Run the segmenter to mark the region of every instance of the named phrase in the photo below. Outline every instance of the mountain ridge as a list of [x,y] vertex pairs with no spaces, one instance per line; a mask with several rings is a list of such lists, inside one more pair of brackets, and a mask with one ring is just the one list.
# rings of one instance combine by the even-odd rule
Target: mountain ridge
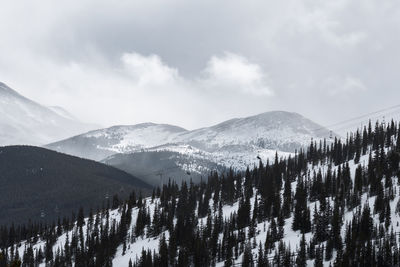
[[41,145],[64,138],[66,138],[78,133],[92,129],[95,125],[88,124],[59,115],[53,110],[22,95],[5,84],[0,82],[0,114],[2,115],[0,118],[0,145]]
[[159,148],[164,150],[168,147],[187,145],[197,148],[207,153],[238,153],[242,149],[261,154],[262,150],[274,150],[286,152],[293,152],[302,146],[308,145],[311,139],[328,138],[330,134],[328,130],[297,113],[282,111],[271,111],[248,117],[231,119],[209,127],[205,127],[193,130],[187,130],[178,126],[166,124],[144,123],[133,125],[120,125],[92,131],[50,144],[45,147],[77,156],[90,158],[96,160],[101,160],[113,154],[122,153],[132,153],[140,151],[153,150]]

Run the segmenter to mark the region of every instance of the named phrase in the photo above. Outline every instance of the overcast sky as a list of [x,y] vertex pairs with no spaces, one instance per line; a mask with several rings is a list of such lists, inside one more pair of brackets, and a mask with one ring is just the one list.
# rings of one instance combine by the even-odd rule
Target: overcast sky
[[131,124],[148,121],[174,124],[191,129],[216,123],[234,117],[242,117],[272,110],[295,111],[323,125],[329,124],[399,103],[400,95],[400,0],[339,0],[331,1],[309,0],[268,1],[164,0],[100,0],[58,1],[51,0],[29,1],[2,0],[0,11],[0,79],[24,95],[43,104],[62,106],[84,121],[98,123],[104,126],[119,124]]

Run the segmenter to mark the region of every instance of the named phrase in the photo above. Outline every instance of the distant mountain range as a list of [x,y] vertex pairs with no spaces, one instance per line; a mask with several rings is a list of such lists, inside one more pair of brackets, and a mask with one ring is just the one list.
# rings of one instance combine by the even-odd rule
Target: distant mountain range
[[209,153],[215,153],[227,151],[232,153],[255,148],[259,150],[275,150],[287,152],[293,152],[303,146],[309,144],[311,138],[329,138],[329,131],[321,126],[302,116],[300,114],[282,111],[272,111],[249,117],[229,120],[213,126],[189,131],[180,127],[164,124],[145,123],[136,125],[118,126],[93,131],[47,145],[47,147],[60,151],[87,158],[99,160],[116,153],[129,153],[149,149],[161,149],[174,150],[171,146],[189,145]]
[[[93,131],[47,145],[46,148],[77,156],[104,162],[111,165],[116,166],[138,176],[147,175],[143,170],[149,170],[159,169],[167,177],[173,175],[164,169],[180,169],[184,177],[184,172],[197,173],[197,180],[202,175],[212,170],[227,167],[232,167],[236,169],[244,169],[249,165],[257,164],[259,159],[265,160],[273,158],[278,150],[280,156],[287,155],[304,146],[309,144],[311,139],[318,140],[331,136],[329,130],[296,113],[281,111],[273,111],[254,116],[229,120],[213,126],[190,131],[173,125],[148,123],[124,126],[117,126]],[[156,182],[157,175],[152,175],[151,181]],[[152,158],[151,162],[144,163],[145,158]],[[149,168],[152,163],[153,168]],[[137,155],[129,155],[133,153]]]
[[154,185],[158,185],[162,176],[166,182],[169,177],[175,177],[178,181],[189,177],[196,181],[213,170],[219,170],[231,167],[240,171],[257,163],[259,159],[265,161],[274,157],[277,150],[280,156],[285,156],[309,144],[311,139],[318,140],[331,136],[329,130],[296,113],[281,111],[268,112],[253,116],[228,120],[213,126],[193,130],[189,130],[176,126],[165,124],[145,123],[134,125],[125,125],[89,131],[98,128],[96,125],[83,123],[63,108],[55,106],[47,107],[26,98],[3,83],[0,83],[0,145],[26,144],[33,145],[42,145],[49,149],[79,157],[102,162],[122,169],[145,180]]
[[84,123],[78,120],[61,107],[47,107],[33,101],[21,95],[9,87],[5,84],[0,82],[0,145],[14,145],[18,144],[41,145],[62,139],[84,132],[97,128],[97,125]]

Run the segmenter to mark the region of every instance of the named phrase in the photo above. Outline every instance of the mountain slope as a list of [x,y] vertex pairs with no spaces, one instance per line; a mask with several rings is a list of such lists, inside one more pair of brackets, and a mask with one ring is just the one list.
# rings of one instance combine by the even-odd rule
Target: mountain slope
[[[166,184],[172,179],[179,184],[184,180],[191,180],[196,183],[205,178],[212,171],[222,172],[226,169],[223,164],[219,164],[205,157],[199,157],[198,155],[189,157],[187,153],[180,153],[181,151],[165,150],[156,150],[142,151],[126,154],[115,154],[101,161],[104,163],[125,171],[135,176],[139,177],[148,183],[154,186],[159,186],[162,184]],[[190,150],[194,148],[186,148]]]
[[[230,171],[220,174],[215,173],[209,176],[206,183],[195,184],[183,183],[181,187],[171,183],[156,191],[152,197],[138,199],[131,197],[117,208],[106,210],[71,224],[65,224],[58,233],[55,226],[41,234],[37,240],[32,238],[21,238],[23,231],[17,233],[18,240],[7,243],[8,231],[0,232],[0,246],[8,248],[7,255],[23,255],[24,261],[35,260],[42,265],[61,266],[74,264],[80,266],[279,266],[399,266],[400,228],[400,128],[398,124],[376,124],[375,131],[370,127],[349,135],[347,141],[338,140],[326,147],[309,146],[294,157],[269,164],[261,164],[244,174]],[[33,251],[47,251],[45,258],[29,254],[29,248]],[[21,246],[14,246],[22,239]]]
[[[0,81],[0,145],[8,145],[23,144],[40,145],[44,144],[72,136],[92,129],[96,125],[85,124],[67,116],[65,112],[61,115],[53,110],[28,99],[18,93]],[[58,112],[61,109],[57,108]]]
[[40,219],[42,210],[46,215],[45,220],[51,220],[67,215],[81,207],[99,207],[107,201],[106,196],[110,197],[118,193],[124,198],[133,190],[149,191],[151,187],[141,180],[115,168],[93,161],[78,158],[38,147],[24,146],[8,146],[0,148],[0,224],[13,222],[26,222],[27,218]]

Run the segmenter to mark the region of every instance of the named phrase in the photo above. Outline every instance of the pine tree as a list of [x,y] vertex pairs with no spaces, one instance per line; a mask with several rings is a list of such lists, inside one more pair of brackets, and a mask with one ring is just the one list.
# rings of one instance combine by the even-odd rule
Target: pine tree
[[297,256],[296,261],[297,266],[300,267],[305,267],[307,263],[306,264],[307,259],[306,250],[306,242],[304,233],[303,232],[302,237],[300,243],[300,249]]
[[253,258],[252,254],[251,247],[250,243],[247,243],[245,247],[244,254],[243,253],[242,267],[249,267],[253,266]]
[[361,241],[366,241],[370,239],[373,225],[373,221],[372,220],[368,203],[364,206],[364,207],[362,212],[360,224],[360,235],[359,237]]
[[84,214],[82,206],[79,210],[77,220],[77,226],[80,227],[84,225],[85,223],[84,218]]
[[323,247],[321,250],[321,247],[317,247],[319,248],[316,248],[315,258],[314,265],[316,267],[323,267]]
[[331,239],[333,240],[334,248],[338,250],[342,247],[341,229],[342,225],[342,216],[339,207],[338,199],[335,200],[335,201],[333,213],[331,221],[331,228],[332,226],[331,233]]
[[264,256],[262,245],[260,240],[258,254],[257,265],[260,266],[267,266],[268,264],[268,260]]
[[284,188],[283,199],[282,212],[284,217],[287,218],[290,216],[290,211],[292,199],[291,193],[292,195],[291,188],[291,182],[288,177],[285,182]]
[[386,209],[385,224],[386,229],[388,229],[391,223],[391,210],[389,201],[387,201]]
[[163,266],[168,267],[168,258],[169,260],[168,252],[168,246],[166,242],[165,235],[166,234],[163,234],[160,240],[159,245],[160,265],[161,264],[160,266]]
[[310,214],[308,209],[307,206],[306,192],[304,188],[303,181],[300,179],[297,185],[295,197],[296,202],[295,205],[294,217],[292,227],[293,230],[299,230],[303,233],[308,233],[311,229]]

